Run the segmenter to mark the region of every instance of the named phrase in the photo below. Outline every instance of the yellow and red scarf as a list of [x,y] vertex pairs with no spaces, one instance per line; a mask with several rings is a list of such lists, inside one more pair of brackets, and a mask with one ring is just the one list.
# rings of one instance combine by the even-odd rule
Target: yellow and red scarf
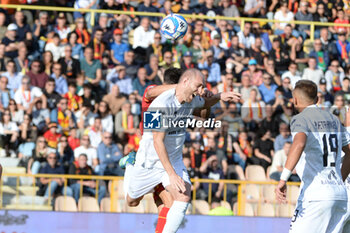
[[[253,115],[253,113],[252,102],[253,101],[249,100],[249,115],[252,120],[253,118],[254,113]],[[258,118],[262,119],[263,115],[262,117],[262,110],[261,106],[259,102],[257,102],[258,112]]]

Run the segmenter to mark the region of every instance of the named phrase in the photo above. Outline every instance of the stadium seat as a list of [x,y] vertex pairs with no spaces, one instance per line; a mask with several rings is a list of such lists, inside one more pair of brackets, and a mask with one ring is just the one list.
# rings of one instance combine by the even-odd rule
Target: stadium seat
[[287,187],[287,200],[292,204],[296,204],[299,194],[299,187],[294,185],[291,185]]
[[279,204],[281,205],[277,205],[277,209],[276,213],[277,217],[285,217],[289,218],[293,216],[294,211],[295,207],[291,204]]
[[246,167],[245,175],[246,175],[247,180],[252,181],[266,181],[266,175],[263,167],[262,167],[258,165],[250,165]]
[[[107,197],[106,197],[101,200],[100,207],[101,212],[111,212],[111,198]],[[116,212],[125,212],[123,211],[122,210],[122,205],[124,205],[124,201],[122,204],[120,200],[115,200],[113,204],[114,204],[114,208]]]
[[47,205],[47,199],[45,199],[45,197],[33,195],[28,196],[20,195],[18,196],[13,196],[10,201],[10,204],[14,204],[29,205]]
[[[244,206],[243,216],[255,216],[254,206],[249,203],[245,203]],[[238,215],[238,202],[235,202],[233,206],[233,211],[235,215]]]
[[[124,181],[122,180],[118,180],[114,182],[114,193],[117,194],[118,199],[124,199],[125,197],[124,189],[123,184],[124,186]],[[112,182],[109,182],[108,187],[109,193],[112,193]]]
[[13,209],[22,210],[35,210],[48,211],[52,211],[52,209],[53,209],[51,205],[31,205],[15,204],[5,205],[4,209],[8,209],[13,210]]
[[77,205],[75,200],[74,199],[74,198],[68,196],[64,197],[65,196],[60,196],[56,198],[55,203],[55,211],[64,211],[77,212]]
[[39,189],[39,187],[37,186],[19,186],[18,189],[20,195],[33,196],[35,196],[37,192]]
[[84,212],[99,212],[99,207],[96,199],[92,197],[91,197],[84,196],[80,198],[78,204],[78,210]]
[[146,203],[145,202],[147,201],[141,200],[138,206],[134,207],[131,207],[127,205],[125,205],[125,212],[130,213],[146,213],[146,211],[145,207]]
[[274,185],[265,185],[261,186],[263,187],[263,196],[264,200],[271,203],[275,203],[276,201],[275,188],[277,187]]
[[247,201],[250,202],[257,202],[259,201],[261,196],[260,193],[260,189],[259,185],[253,184],[247,184],[245,188],[245,196]]
[[224,207],[230,210],[232,210],[231,204],[229,202],[225,201],[221,201],[220,203],[222,207]]
[[270,217],[274,217],[275,215],[275,210],[273,205],[268,203],[264,203],[260,205],[258,205],[258,210],[257,212],[258,216]]
[[207,215],[209,213],[210,207],[208,203],[204,200],[192,200],[192,208],[194,208],[194,214]]

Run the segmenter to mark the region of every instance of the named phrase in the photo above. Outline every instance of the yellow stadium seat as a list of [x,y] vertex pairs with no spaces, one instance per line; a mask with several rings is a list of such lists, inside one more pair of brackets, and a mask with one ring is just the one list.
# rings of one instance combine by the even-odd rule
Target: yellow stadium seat
[[261,198],[260,189],[259,185],[253,184],[247,184],[245,188],[245,192],[246,200],[249,202],[258,202],[260,199]]
[[277,206],[277,211],[276,215],[279,217],[285,217],[289,218],[293,216],[294,210],[295,209],[294,205],[290,204],[281,204]]
[[[112,203],[111,202],[111,198],[107,197],[106,197],[101,200],[100,207],[101,212],[111,212],[111,207]],[[124,210],[124,202],[121,200],[115,200],[113,204],[114,205],[114,209],[115,211],[120,213],[121,212],[125,212],[121,210]]]
[[247,180],[252,181],[266,181],[266,175],[263,167],[262,167],[258,165],[250,165],[246,167],[246,171],[245,173]]
[[[249,203],[245,203],[244,206],[243,216],[255,216],[255,213],[253,205]],[[233,206],[233,211],[235,215],[238,215],[238,202],[235,202]]]
[[78,204],[78,210],[84,212],[99,212],[99,207],[96,199],[92,197],[91,197],[84,196],[80,198]]
[[209,213],[210,207],[208,203],[204,200],[193,200],[192,203],[192,208],[196,209],[195,210],[194,214],[207,215]]
[[11,173],[22,174],[26,174],[26,168],[22,167],[3,167],[3,173]]
[[261,186],[263,187],[263,196],[265,201],[270,202],[274,202],[272,203],[276,202],[276,198],[275,191],[276,186],[274,185],[265,185]]
[[299,194],[299,187],[294,185],[291,185],[287,187],[287,200],[292,204],[296,204]]
[[58,211],[64,211],[77,212],[77,205],[75,199],[69,196],[63,197],[65,196],[60,196],[56,198],[55,203],[55,210]]
[[258,205],[258,212],[257,210],[258,216],[270,217],[274,217],[275,216],[275,212],[274,207],[272,204],[266,203],[262,203],[264,204]]
[[[124,199],[125,197],[124,189],[123,184],[124,186],[124,181],[122,180],[118,180],[114,182],[114,191],[115,195],[117,192],[118,196],[117,195],[118,199]],[[109,193],[112,193],[112,182],[109,182],[108,187]]]
[[224,207],[230,210],[232,210],[231,204],[229,202],[225,201],[221,201],[220,203],[222,207]]
[[19,186],[18,189],[20,195],[35,196],[39,188],[40,187],[34,186]]

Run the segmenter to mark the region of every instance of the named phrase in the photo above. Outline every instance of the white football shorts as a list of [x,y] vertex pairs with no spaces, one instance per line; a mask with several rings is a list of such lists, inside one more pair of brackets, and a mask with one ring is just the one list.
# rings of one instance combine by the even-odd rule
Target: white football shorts
[[291,222],[290,229],[289,233],[339,233],[343,232],[344,220],[346,216],[347,208],[347,201],[337,200],[330,200],[328,201],[298,201],[294,215]]
[[[143,196],[148,193],[152,193],[154,188],[161,183],[166,188],[170,183],[169,177],[165,170],[160,168],[145,168],[141,165],[135,164],[134,166],[130,165],[127,166],[124,178],[124,187],[125,195],[128,194],[131,198],[135,199]],[[191,184],[190,178],[187,172],[188,171],[181,160],[176,163],[172,164],[176,174],[180,176],[187,183]]]

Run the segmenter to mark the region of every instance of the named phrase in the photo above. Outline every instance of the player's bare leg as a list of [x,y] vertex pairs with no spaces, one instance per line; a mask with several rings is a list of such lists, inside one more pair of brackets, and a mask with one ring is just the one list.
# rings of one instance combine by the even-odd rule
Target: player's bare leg
[[139,205],[140,202],[143,198],[143,196],[135,199],[130,197],[127,193],[126,202],[127,200],[127,205],[131,207],[135,207]]
[[167,216],[167,220],[164,228],[163,233],[176,233],[181,224],[185,215],[188,206],[191,198],[190,199],[191,191],[191,184],[185,182],[185,192],[182,192],[171,185],[166,186],[166,190],[170,192],[174,200],[173,204],[170,209]]
[[156,205],[158,209],[158,220],[156,228],[155,233],[162,233],[166,222],[168,212],[173,202],[173,199],[171,195],[168,191],[166,191],[162,185],[163,184],[158,184],[160,185],[157,185],[153,194],[153,197]]

